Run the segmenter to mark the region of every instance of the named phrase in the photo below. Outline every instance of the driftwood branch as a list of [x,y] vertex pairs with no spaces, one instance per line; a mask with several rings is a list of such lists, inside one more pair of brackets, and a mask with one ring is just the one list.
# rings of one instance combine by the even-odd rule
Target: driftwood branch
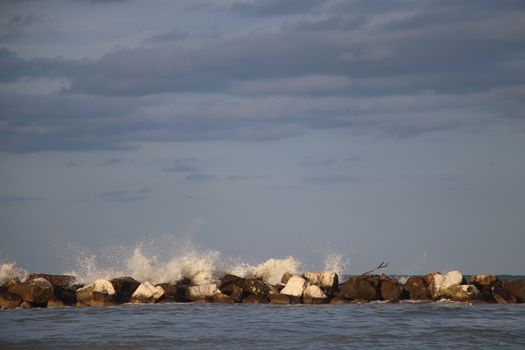
[[382,262],[378,265],[378,266],[362,274],[361,276],[364,276],[369,275],[376,271],[381,270],[388,267],[388,263]]

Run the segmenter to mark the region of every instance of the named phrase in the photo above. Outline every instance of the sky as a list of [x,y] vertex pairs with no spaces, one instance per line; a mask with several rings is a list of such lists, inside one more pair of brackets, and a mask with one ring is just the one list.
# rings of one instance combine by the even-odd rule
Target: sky
[[348,273],[361,273],[383,261],[389,262],[389,273],[420,273],[458,269],[466,273],[525,274],[525,2],[521,0],[435,1],[391,0],[220,0],[162,1],[112,0],[0,1],[0,256],[32,271],[61,273],[68,269],[63,258],[71,244],[96,253],[115,245],[130,246],[169,235],[188,238],[197,246],[251,262],[292,255],[312,269],[321,269],[324,255],[337,252],[349,260]]

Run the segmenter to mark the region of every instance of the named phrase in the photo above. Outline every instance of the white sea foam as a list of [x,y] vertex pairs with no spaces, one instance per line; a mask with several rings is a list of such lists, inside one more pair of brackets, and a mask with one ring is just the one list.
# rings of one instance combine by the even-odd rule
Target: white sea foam
[[325,254],[324,267],[324,271],[332,271],[337,273],[340,279],[346,273],[349,266],[350,258],[345,258],[342,254],[332,253]]
[[[221,254],[213,250],[200,249],[194,246],[190,240],[177,237],[173,235],[168,235],[159,237],[147,239],[132,247],[119,246],[107,247],[98,255],[81,248],[77,245],[70,245],[69,250],[73,257],[69,261],[69,265],[75,267],[66,273],[76,276],[79,282],[86,283],[101,279],[109,279],[122,276],[130,276],[139,281],[149,281],[154,284],[166,282],[173,283],[186,278],[191,280],[195,285],[203,285],[216,282],[227,272],[245,278],[259,278],[271,284],[279,284],[284,273],[301,274],[302,262],[291,256],[284,258],[271,258],[258,264],[251,264],[241,261],[232,262],[228,257],[221,259]],[[325,261],[325,271],[334,271],[341,275],[348,266],[348,260],[341,255],[335,254],[327,254]]]
[[241,263],[231,267],[228,272],[241,277],[250,278],[254,277],[263,279],[265,281],[271,284],[277,284],[281,282],[281,279],[284,273],[288,272],[294,274],[298,274],[302,265],[298,260],[290,256],[289,257],[282,259],[271,258],[260,264],[253,266],[245,263]]
[[23,281],[27,278],[27,271],[16,266],[17,265],[13,262],[9,262],[5,263],[0,264],[0,284],[2,284],[6,281],[15,278],[17,278]]

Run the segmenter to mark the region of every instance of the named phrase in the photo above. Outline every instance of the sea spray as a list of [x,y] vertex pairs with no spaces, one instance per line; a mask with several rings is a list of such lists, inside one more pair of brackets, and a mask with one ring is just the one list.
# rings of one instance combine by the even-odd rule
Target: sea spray
[[16,278],[22,281],[26,279],[28,274],[27,271],[16,266],[16,263],[12,262],[7,262],[5,263],[1,263],[0,266],[0,285],[9,280]]
[[349,266],[350,258],[345,258],[342,254],[332,253],[325,254],[324,265],[324,271],[332,271],[338,274],[340,278],[346,273]]
[[251,278],[259,278],[271,284],[277,284],[281,282],[281,279],[284,273],[288,272],[294,274],[298,274],[302,265],[298,260],[290,256],[284,259],[279,259],[271,258],[260,264],[253,266],[245,263],[241,263],[235,266],[232,266],[229,272],[240,277]]
[[[122,276],[130,276],[140,281],[148,281],[152,283],[174,283],[183,279],[190,279],[194,285],[201,285],[215,282],[221,278],[224,274],[229,273],[246,278],[259,278],[271,284],[279,284],[284,273],[301,274],[303,264],[293,256],[282,258],[271,258],[258,263],[248,263],[239,259],[235,260],[228,257],[223,257],[218,251],[203,249],[194,246],[190,240],[170,235],[163,236],[145,239],[135,245],[127,247],[122,245],[106,246],[97,255],[73,243],[68,246],[72,258],[68,259],[68,266],[75,267],[65,273],[76,276],[79,283],[87,283],[99,279],[109,279]],[[325,255],[325,270],[334,271],[341,275],[347,269],[349,259],[345,259],[343,255],[331,253]]]

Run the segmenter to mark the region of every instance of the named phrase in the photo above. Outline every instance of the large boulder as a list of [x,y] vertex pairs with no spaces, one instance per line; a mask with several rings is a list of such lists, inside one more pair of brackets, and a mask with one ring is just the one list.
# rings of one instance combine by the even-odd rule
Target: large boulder
[[443,297],[456,301],[460,302],[477,301],[482,299],[482,296],[478,289],[473,285],[455,285],[448,288],[444,293]]
[[380,277],[380,288],[381,298],[388,301],[393,302],[397,302],[400,297],[400,286],[398,280],[387,276],[383,274]]
[[161,301],[162,303],[179,302],[188,302],[189,300],[186,296],[187,287],[185,288],[179,285],[171,283],[160,283],[155,286],[160,287],[165,291],[165,296]]
[[43,278],[34,278],[34,279],[26,281],[22,283],[13,285],[9,288],[9,292],[18,295],[25,301],[33,306],[46,306],[48,301],[53,297],[53,287],[49,281]]
[[514,281],[502,281],[501,287],[509,293],[515,297],[518,303],[524,303],[525,301],[525,280],[516,280]]
[[281,283],[285,285],[289,280],[290,278],[294,276],[293,274],[289,272],[285,272],[282,277],[281,279]]
[[347,281],[340,286],[340,295],[347,299],[352,300],[364,300],[369,301],[376,300],[380,300],[380,295],[379,284],[380,280],[379,276],[373,275],[368,275],[366,276],[354,276],[350,277]]
[[104,279],[100,279],[82,288],[77,289],[75,293],[76,293],[77,305],[82,306],[107,306],[116,304],[115,297],[116,292],[111,282]]
[[433,274],[433,278],[431,284],[431,290],[432,298],[434,299],[447,298],[447,290],[453,287],[461,285],[463,281],[463,275],[458,271],[451,271],[445,274],[437,273]]
[[27,279],[27,281],[33,280],[39,278],[43,278],[50,282],[51,284],[54,288],[59,287],[65,289],[69,287],[75,283],[77,279],[73,276],[69,275],[57,275],[38,273],[34,273],[36,274],[30,274]]
[[493,275],[473,275],[472,277],[471,275],[470,283],[476,285],[477,287],[482,286],[492,286],[498,282],[497,276]]
[[220,291],[226,295],[230,296],[235,302],[257,302],[261,303],[269,301],[268,297],[269,293],[273,291],[273,288],[267,283],[259,279],[254,278],[246,279],[230,274],[226,274],[221,280],[219,286]]
[[278,293],[280,294],[271,294],[269,295],[269,299],[271,304],[298,304],[302,303],[301,297],[297,297]]
[[110,281],[113,286],[115,290],[115,302],[120,303],[125,303],[130,302],[132,296],[137,289],[141,284],[141,283],[131,277],[127,276],[128,277],[123,277],[115,278]]
[[76,304],[76,297],[75,293],[76,285],[75,286],[76,279],[74,276],[66,275],[56,275],[39,273],[37,274],[30,274],[26,280],[34,280],[38,278],[43,278],[50,282],[53,288],[53,292],[54,296],[48,300],[47,307],[52,307],[71,306]]
[[334,288],[338,286],[338,276],[336,272],[330,271],[323,272],[307,272],[303,274],[303,278],[311,285],[315,285],[320,287],[324,289],[329,289]]
[[326,295],[319,286],[315,285],[310,285],[304,290],[303,297],[304,304],[320,304],[324,303],[328,301],[328,297]]
[[501,304],[516,303],[517,301],[516,297],[510,293],[510,292],[499,286],[496,286],[491,288],[491,297],[496,303]]
[[280,292],[282,294],[298,297],[302,297],[303,293],[307,286],[307,283],[305,279],[301,277],[297,276],[292,276],[288,281],[285,286]]
[[155,303],[159,301],[164,297],[165,293],[164,289],[162,287],[153,285],[147,281],[142,283],[141,283],[132,295],[130,301],[135,304],[144,303]]
[[187,297],[192,301],[198,302],[209,301],[213,301],[213,295],[221,292],[219,290],[216,284],[206,284],[204,285],[192,286],[188,288],[187,293]]
[[488,302],[492,302],[495,301],[493,295],[492,291],[493,287],[498,287],[502,284],[495,275],[472,275],[470,281],[471,284],[475,285],[482,295],[483,299]]
[[402,287],[402,299],[419,300],[427,300],[431,299],[431,294],[427,280],[423,277],[415,276],[411,276]]
[[22,304],[23,300],[19,295],[5,291],[0,293],[0,309],[12,309],[18,307]]

